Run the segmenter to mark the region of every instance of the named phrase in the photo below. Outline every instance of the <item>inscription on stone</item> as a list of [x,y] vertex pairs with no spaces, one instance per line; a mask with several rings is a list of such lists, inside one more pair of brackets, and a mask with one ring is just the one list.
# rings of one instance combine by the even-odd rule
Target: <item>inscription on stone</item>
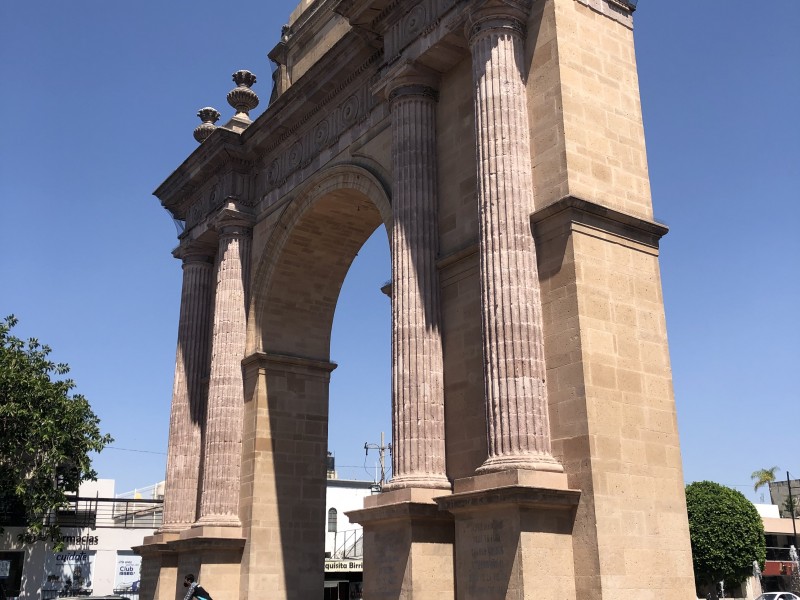
[[507,577],[510,567],[507,563],[511,554],[505,547],[507,535],[504,521],[500,519],[493,519],[489,521],[473,521],[465,524],[465,531],[468,542],[470,560],[469,579],[468,583],[470,594],[479,597],[494,597],[499,590],[505,590],[508,582]]

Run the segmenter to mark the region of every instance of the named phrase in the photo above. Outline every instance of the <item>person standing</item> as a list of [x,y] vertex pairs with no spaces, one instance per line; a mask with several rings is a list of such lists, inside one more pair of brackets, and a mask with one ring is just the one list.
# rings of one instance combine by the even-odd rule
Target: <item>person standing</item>
[[190,573],[185,576],[184,583],[184,587],[189,588],[183,600],[192,600],[193,598],[197,598],[197,600],[213,600],[209,593],[196,581],[194,575]]

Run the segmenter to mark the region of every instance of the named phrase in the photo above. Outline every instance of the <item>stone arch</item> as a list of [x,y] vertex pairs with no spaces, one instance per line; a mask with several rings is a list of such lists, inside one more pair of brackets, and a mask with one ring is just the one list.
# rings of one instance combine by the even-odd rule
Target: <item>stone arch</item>
[[274,224],[258,264],[252,287],[253,293],[248,348],[252,350],[274,354],[305,357],[325,361],[329,359],[331,325],[339,291],[351,264],[366,239],[383,223],[390,237],[392,222],[390,199],[386,186],[375,174],[363,166],[352,164],[340,164],[321,171],[293,193]]

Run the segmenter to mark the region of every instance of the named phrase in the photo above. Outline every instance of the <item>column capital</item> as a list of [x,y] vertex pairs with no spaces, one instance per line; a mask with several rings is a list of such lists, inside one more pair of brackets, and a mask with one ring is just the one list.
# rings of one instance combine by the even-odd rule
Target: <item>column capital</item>
[[388,100],[392,103],[402,97],[413,96],[424,99],[428,99],[434,102],[438,100],[439,77],[437,73],[426,67],[411,60],[405,60],[397,63],[384,73],[380,81],[373,88],[373,94]]
[[174,249],[172,253],[175,258],[182,260],[183,264],[194,263],[212,263],[217,250],[216,245],[208,242],[194,239],[182,241],[178,247]]
[[434,87],[419,83],[414,84],[406,84],[393,87],[389,95],[389,99],[390,103],[394,103],[398,99],[411,96],[417,99],[427,100],[435,102],[438,101],[438,92]]
[[482,34],[503,32],[509,33],[522,37],[525,33],[527,17],[531,2],[524,0],[489,0],[477,3],[470,9],[466,22],[465,33],[471,47]]
[[242,206],[237,202],[229,199],[220,209],[213,219],[213,226],[217,231],[219,235],[243,235],[248,234],[254,225],[255,219],[250,209]]

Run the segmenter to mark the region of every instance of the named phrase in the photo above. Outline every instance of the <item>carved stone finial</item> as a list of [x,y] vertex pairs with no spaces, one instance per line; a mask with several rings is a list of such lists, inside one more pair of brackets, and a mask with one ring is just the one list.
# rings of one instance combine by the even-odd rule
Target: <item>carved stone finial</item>
[[200,143],[206,140],[217,127],[214,124],[221,116],[219,112],[212,107],[204,107],[198,111],[197,115],[203,122],[196,128],[193,133],[195,139]]
[[249,111],[257,107],[259,103],[259,99],[256,93],[249,88],[256,82],[256,76],[252,73],[246,70],[240,70],[234,73],[232,77],[237,86],[227,94],[227,101],[236,111],[235,118],[242,118],[249,121]]

